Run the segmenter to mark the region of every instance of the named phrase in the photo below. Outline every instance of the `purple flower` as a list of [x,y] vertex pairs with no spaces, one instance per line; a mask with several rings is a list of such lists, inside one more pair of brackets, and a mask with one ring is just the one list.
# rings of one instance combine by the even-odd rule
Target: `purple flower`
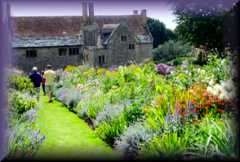
[[165,75],[170,74],[171,70],[171,67],[165,64],[158,64],[157,66],[156,64],[156,69],[159,74]]

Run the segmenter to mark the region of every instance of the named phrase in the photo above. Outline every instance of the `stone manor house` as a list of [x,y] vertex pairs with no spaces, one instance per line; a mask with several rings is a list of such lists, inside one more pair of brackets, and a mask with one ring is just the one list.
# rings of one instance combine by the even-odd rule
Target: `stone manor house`
[[148,19],[146,9],[141,10],[139,14],[137,10],[134,10],[132,15],[116,16],[94,16],[94,4],[90,1],[82,1],[82,16],[63,16],[41,17],[12,17],[11,22],[13,33],[12,45],[13,51],[12,61],[13,65],[25,71],[29,71],[33,66],[37,66],[39,69],[43,69],[48,64],[53,65],[54,69],[62,68],[68,65],[76,65],[85,64],[96,67],[102,66],[107,67],[115,65],[125,65],[131,62],[139,63],[146,59],[151,58],[152,54],[152,48],[153,40],[146,23]]

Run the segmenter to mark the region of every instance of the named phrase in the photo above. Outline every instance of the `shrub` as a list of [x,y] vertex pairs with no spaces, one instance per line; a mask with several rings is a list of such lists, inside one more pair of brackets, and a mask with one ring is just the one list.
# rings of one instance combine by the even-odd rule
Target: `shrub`
[[128,124],[128,125],[137,121],[143,118],[144,114],[144,112],[142,110],[142,103],[136,103],[136,102],[132,104],[125,109],[124,114],[126,120]]
[[33,89],[33,85],[31,81],[28,77],[21,75],[10,75],[8,81],[8,87],[11,88],[12,88],[19,91],[26,91],[31,92],[35,91]]
[[42,143],[45,138],[40,132],[40,130],[34,129],[33,129],[32,125],[33,124],[28,121],[23,122],[20,120],[14,127],[10,129],[10,134],[8,148],[9,152],[8,153],[8,159],[20,159],[34,157],[39,147]]
[[191,46],[189,44],[179,41],[174,41],[170,40],[170,41],[163,43],[165,44],[160,45],[155,49],[153,51],[153,59],[156,63],[165,61],[169,61],[177,57],[183,56],[187,56],[191,51]]
[[64,71],[68,72],[72,72],[78,69],[78,67],[71,65],[69,65],[65,67],[64,70]]
[[159,136],[155,137],[145,144],[142,151],[147,157],[155,158],[159,158],[163,159],[165,158],[178,159],[183,153],[186,149],[187,143],[184,138],[183,138],[178,134],[175,132],[173,133],[164,133]]
[[98,113],[103,111],[104,107],[108,102],[108,98],[100,91],[98,89],[97,93],[96,90],[92,92],[89,91],[87,95],[81,99],[81,100],[77,105],[76,109],[74,109],[78,114],[80,117],[87,118],[96,119]]
[[13,91],[10,95],[9,100],[10,105],[10,109],[11,113],[16,114],[14,115],[19,116],[25,112],[31,109],[36,107],[37,103],[37,102],[36,98],[34,98],[28,94],[27,93],[23,94],[23,93],[17,91]]
[[177,57],[173,62],[173,65],[178,66],[176,65],[181,65],[182,63],[182,62],[181,58]]
[[124,110],[130,103],[130,101],[126,100],[128,101],[123,101],[119,103],[112,105],[114,104],[109,104],[105,105],[105,106],[102,112],[99,113],[96,118],[95,122],[95,126],[97,126],[103,122],[105,121],[106,122],[110,121],[115,118],[121,115],[121,112],[122,114]]
[[56,98],[66,105],[71,110],[73,110],[77,105],[81,98],[81,94],[80,91],[74,88],[67,88],[63,87],[61,88],[60,88],[55,92]]
[[111,88],[115,86],[115,87],[119,87],[119,82],[117,77],[105,77],[102,81],[102,86],[104,93],[107,93]]
[[26,112],[19,118],[15,118],[14,116],[10,116],[9,119],[9,127],[10,125],[9,131],[8,148],[8,152],[7,159],[18,159],[29,158],[34,157],[35,154],[45,138],[45,136],[41,134],[39,129],[36,129],[34,123],[36,119],[36,113],[37,113],[36,109],[31,109]]
[[234,125],[235,121],[232,117],[234,117],[230,114],[225,114],[221,119],[217,119],[209,115],[204,117],[199,123],[192,125],[187,125],[185,129],[185,135],[189,136],[188,145],[187,143],[188,148],[188,152],[192,153],[192,156],[194,156],[194,158],[206,158],[210,159],[223,158],[236,158],[237,153],[236,146],[236,126]]
[[209,73],[207,74],[211,74],[214,75],[214,79],[218,82],[220,82],[222,80],[229,80],[230,78],[230,62],[228,58],[226,58],[222,59],[217,57],[219,56],[215,55],[209,55],[208,57],[208,61],[207,65],[203,66],[203,69]]
[[103,122],[96,128],[96,132],[99,137],[108,143],[112,145],[117,137],[123,132],[125,128],[127,123],[123,115],[121,115],[116,118],[112,119],[112,120],[107,122]]
[[121,152],[122,154],[128,158],[136,158],[136,156],[137,156],[141,146],[141,143],[145,142],[153,136],[154,134],[151,129],[147,128],[143,122],[137,122],[135,123],[130,125],[123,133],[115,143],[115,148]]

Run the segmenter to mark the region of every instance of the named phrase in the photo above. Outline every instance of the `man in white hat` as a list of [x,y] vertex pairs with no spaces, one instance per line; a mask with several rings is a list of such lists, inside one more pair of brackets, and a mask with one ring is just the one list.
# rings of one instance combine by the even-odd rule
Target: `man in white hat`
[[42,80],[42,78],[39,72],[38,71],[37,67],[33,67],[32,70],[32,72],[29,77],[31,80],[34,86],[34,87],[36,90],[37,99],[39,100],[40,94],[40,88]]

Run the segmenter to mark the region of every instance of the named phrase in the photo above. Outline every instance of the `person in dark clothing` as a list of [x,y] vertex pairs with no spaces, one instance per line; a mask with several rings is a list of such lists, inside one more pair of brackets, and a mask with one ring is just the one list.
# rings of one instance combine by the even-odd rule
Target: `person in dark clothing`
[[40,88],[42,80],[42,78],[39,72],[38,71],[37,67],[33,67],[32,72],[29,77],[31,80],[33,84],[35,89],[36,89],[37,96],[37,100],[39,100],[40,94]]
[[43,70],[41,74],[42,78],[42,87],[44,95],[46,95],[45,85],[46,79],[45,77],[44,79],[44,72]]

